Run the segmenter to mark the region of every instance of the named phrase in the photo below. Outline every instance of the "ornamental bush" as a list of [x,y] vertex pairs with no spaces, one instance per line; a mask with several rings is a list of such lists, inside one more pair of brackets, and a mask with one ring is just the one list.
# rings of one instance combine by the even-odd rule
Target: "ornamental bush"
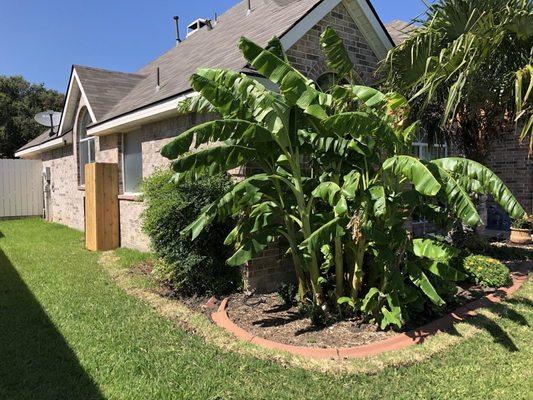
[[232,228],[231,220],[221,223],[212,224],[194,241],[180,234],[200,213],[204,206],[216,200],[232,186],[228,175],[217,175],[177,184],[171,180],[173,173],[169,171],[158,171],[144,182],[144,194],[147,208],[143,214],[143,229],[150,238],[153,251],[160,260],[154,268],[154,273],[157,278],[170,284],[177,293],[187,296],[221,294],[231,292],[240,286],[240,272],[238,268],[226,266],[225,261],[229,255],[228,248],[223,245],[224,240]]
[[463,264],[465,270],[469,277],[478,284],[484,287],[497,288],[507,286],[511,283],[510,271],[504,264],[494,258],[478,255],[473,255],[465,258]]

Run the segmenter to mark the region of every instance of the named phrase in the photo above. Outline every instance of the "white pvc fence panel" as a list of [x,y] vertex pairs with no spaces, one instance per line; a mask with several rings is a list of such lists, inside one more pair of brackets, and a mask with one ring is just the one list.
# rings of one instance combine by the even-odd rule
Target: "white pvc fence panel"
[[0,159],[0,218],[30,216],[37,216],[42,215],[43,208],[42,163],[40,160],[20,160]]

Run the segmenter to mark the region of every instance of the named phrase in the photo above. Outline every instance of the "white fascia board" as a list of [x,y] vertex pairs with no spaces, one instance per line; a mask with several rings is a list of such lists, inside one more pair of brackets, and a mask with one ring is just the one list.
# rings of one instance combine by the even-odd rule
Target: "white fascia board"
[[81,92],[82,97],[91,117],[93,123],[97,123],[98,122],[94,113],[91,107],[87,97],[80,80],[77,73],[75,69],[74,68],[73,74],[78,84],[78,86]]
[[[387,33],[378,19],[375,14],[370,7],[367,0],[342,0],[347,3],[356,1],[371,25],[375,33],[383,45],[385,49],[385,53],[379,58],[384,58],[389,50],[393,48],[393,45]],[[379,54],[376,55],[380,56]]]
[[280,38],[282,44],[285,49],[289,49],[310,30],[340,3],[343,0],[324,0]]
[[[384,58],[388,50],[392,48],[392,44],[382,26],[371,9],[366,0],[324,0],[292,28],[281,37],[281,43],[285,49],[289,49],[340,3],[344,4],[353,20],[360,29],[378,58]],[[359,9],[368,23],[367,27],[362,26],[363,21],[359,21],[357,17],[358,13],[354,12],[355,8]],[[375,40],[372,40],[371,35],[379,41],[379,48],[376,44]],[[368,24],[374,32],[367,32]]]
[[20,158],[30,158],[43,152],[51,150],[62,147],[68,144],[69,135],[63,136],[42,144],[38,146],[31,147],[27,149],[15,153],[15,157]]
[[179,114],[178,107],[179,103],[186,99],[195,95],[195,92],[191,92],[146,108],[138,110],[106,122],[104,122],[93,127],[89,127],[87,131],[88,135],[93,136],[102,136],[114,133],[128,131],[152,121],[158,120],[168,116]]
[[63,132],[64,124],[65,123],[64,119],[66,114],[67,114],[67,110],[70,104],[70,100],[74,83],[76,84],[80,91],[83,98],[92,120],[95,124],[97,121],[95,115],[91,107],[78,75],[74,67],[72,74],[69,84],[67,92],[67,96],[65,102],[65,109],[63,110],[60,124],[59,129],[59,133]]

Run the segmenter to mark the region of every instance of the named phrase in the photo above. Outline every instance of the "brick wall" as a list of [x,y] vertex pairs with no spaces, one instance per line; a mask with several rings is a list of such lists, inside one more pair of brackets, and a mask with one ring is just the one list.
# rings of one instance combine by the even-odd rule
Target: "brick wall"
[[[484,163],[488,167],[499,176],[510,189],[528,214],[533,214],[533,160],[528,158],[528,142],[520,143],[519,138],[519,134],[513,131],[493,140],[490,144],[488,155]],[[508,217],[499,208],[494,202],[489,199],[487,209],[489,228],[507,230],[509,222]]]
[[351,59],[354,64],[357,71],[367,84],[373,81],[373,74],[379,61],[362,34],[342,3],[341,3],[326,16],[287,51],[289,59],[293,65],[308,77],[312,79],[316,79],[322,74],[329,71],[322,52],[320,48],[320,35],[328,26],[333,28],[343,40]]
[[42,154],[43,168],[49,167],[51,180],[51,197],[49,207],[49,220],[80,230],[84,230],[84,191],[79,191],[77,183],[77,164],[76,159],[73,153],[73,146],[71,145],[65,147],[46,152]]

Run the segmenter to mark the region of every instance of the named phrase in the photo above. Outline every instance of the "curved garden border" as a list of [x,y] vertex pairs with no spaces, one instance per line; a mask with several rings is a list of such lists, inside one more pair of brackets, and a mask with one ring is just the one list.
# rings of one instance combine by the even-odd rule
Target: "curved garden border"
[[385,352],[399,350],[417,344],[423,343],[426,338],[440,331],[448,330],[456,323],[462,321],[468,317],[475,315],[475,310],[496,303],[500,302],[517,291],[528,278],[528,270],[512,273],[513,285],[507,288],[501,288],[491,294],[476,300],[457,309],[453,312],[443,317],[412,331],[398,334],[390,338],[377,342],[349,348],[318,348],[289,345],[268,340],[251,334],[231,321],[227,313],[228,298],[224,299],[220,305],[217,312],[212,313],[212,319],[218,326],[232,333],[239,339],[270,349],[285,351],[294,355],[317,359],[345,359],[360,358],[378,355]]

